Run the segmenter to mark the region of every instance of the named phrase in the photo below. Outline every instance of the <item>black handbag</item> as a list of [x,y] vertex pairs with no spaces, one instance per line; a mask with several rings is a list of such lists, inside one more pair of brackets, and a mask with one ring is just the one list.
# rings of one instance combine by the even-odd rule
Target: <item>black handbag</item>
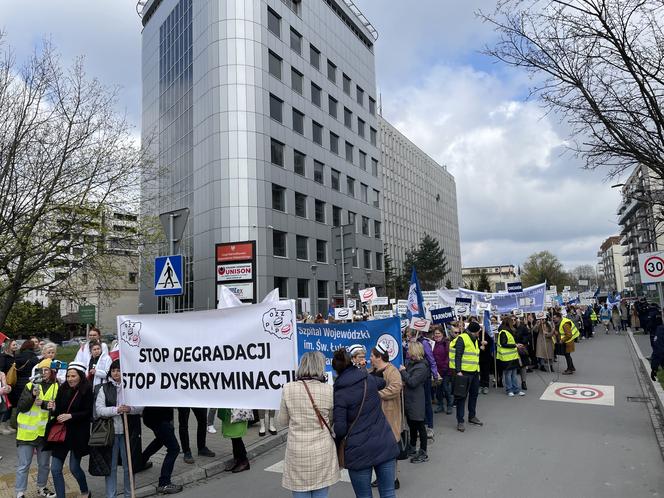
[[566,344],[561,342],[558,342],[554,344],[554,354],[557,356],[565,356],[567,352],[566,349]]
[[93,422],[88,445],[92,447],[105,447],[112,446],[114,437],[115,436],[113,419],[100,417]]
[[470,376],[462,375],[464,376],[455,375],[454,380],[453,393],[456,398],[465,398],[468,394],[470,386],[470,380],[471,380]]
[[399,454],[396,460],[404,460],[408,459],[409,430],[403,430],[401,433],[399,443]]

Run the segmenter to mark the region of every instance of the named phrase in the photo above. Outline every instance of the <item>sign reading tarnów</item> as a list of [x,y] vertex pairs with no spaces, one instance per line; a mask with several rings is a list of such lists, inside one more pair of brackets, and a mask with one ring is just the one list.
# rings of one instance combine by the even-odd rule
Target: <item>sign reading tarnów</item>
[[454,311],[452,307],[447,307],[443,308],[434,309],[430,310],[431,313],[432,323],[437,324],[448,323],[454,321],[456,318]]
[[123,399],[125,404],[137,406],[190,407],[212,408],[217,407],[259,409],[279,409],[282,385],[294,379],[297,362],[295,315],[295,301],[286,300],[216,310],[173,314],[137,315],[119,315],[117,321],[123,381]]
[[219,282],[223,281],[246,280],[253,280],[253,264],[249,262],[247,263],[223,264],[217,265],[217,281]]

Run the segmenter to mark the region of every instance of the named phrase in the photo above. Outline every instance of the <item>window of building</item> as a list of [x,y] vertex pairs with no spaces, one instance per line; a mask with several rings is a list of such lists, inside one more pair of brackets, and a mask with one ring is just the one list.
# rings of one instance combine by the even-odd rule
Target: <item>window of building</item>
[[320,71],[320,58],[321,54],[319,50],[314,46],[310,44],[310,64],[315,68]]
[[343,76],[343,92],[350,96],[351,80],[349,76],[344,73]]
[[324,164],[318,161],[314,160],[314,180],[315,182],[320,184],[324,184],[324,168],[325,168]]
[[290,46],[292,50],[301,55],[302,45],[302,35],[297,32],[296,30],[291,27],[290,30]]
[[303,74],[298,71],[294,68],[291,68],[291,86],[293,90],[297,93],[301,95],[303,94]]
[[376,146],[377,140],[377,132],[374,128],[370,127],[370,143],[375,146]]
[[275,11],[268,7],[268,28],[275,36],[280,37],[280,24],[281,18]]
[[336,227],[342,226],[341,225],[342,208],[341,208],[337,206],[333,206],[333,226]]
[[375,269],[378,271],[383,271],[383,255],[384,254],[376,252],[375,263]]
[[128,280],[129,284],[136,284],[137,282],[138,273],[134,272],[129,272],[128,276]]
[[338,102],[334,97],[330,96],[328,96],[328,109],[329,115],[335,118],[336,120],[338,117]]
[[304,236],[298,235],[296,237],[296,255],[297,259],[305,260],[309,260],[308,249],[308,238]]
[[361,195],[360,197],[361,201],[367,203],[368,201],[368,186],[362,183],[361,184]]
[[348,211],[348,217],[347,215],[348,224],[353,226],[353,231],[356,231],[356,213],[352,212],[353,211]]
[[303,194],[296,192],[295,195],[295,215],[303,218],[307,218],[307,196]]
[[316,261],[322,263],[327,263],[327,241],[318,239],[316,241]]
[[352,197],[356,196],[355,195],[355,179],[349,176],[347,176],[347,194]]
[[344,108],[344,124],[347,128],[352,129],[352,119],[353,115],[352,111],[345,107]]
[[374,221],[374,236],[375,238],[380,239],[381,237],[381,222],[379,221]]
[[329,80],[333,83],[336,83],[336,72],[337,68],[335,64],[333,63],[328,59],[327,64],[327,76]]
[[294,149],[294,172],[299,175],[306,176],[306,155]]
[[369,231],[369,227],[370,221],[368,217],[364,216],[362,216],[362,226],[361,224],[362,235],[368,236],[370,235]]
[[372,175],[375,177],[379,176],[378,175],[378,160],[374,158],[371,159],[372,167]]
[[376,112],[376,102],[373,98],[369,97],[369,111],[371,115],[375,116]]
[[283,101],[277,97],[270,93],[270,101],[269,105],[270,111],[270,117],[275,120],[281,123],[283,122]]
[[286,233],[278,230],[273,230],[273,255],[280,257],[287,257],[286,238]]
[[365,105],[364,104],[364,93],[363,89],[359,86],[356,86],[356,97],[357,103],[361,106]]
[[339,170],[331,169],[331,186],[333,190],[340,191],[340,174]]
[[353,157],[354,153],[353,150],[354,148],[352,144],[348,142],[345,142],[345,155],[346,159],[348,162],[353,163]]
[[366,171],[367,167],[367,154],[361,150],[359,150],[359,166],[362,170]]
[[293,130],[300,134],[304,134],[304,114],[297,110],[298,109],[293,108],[292,111]]
[[284,165],[284,144],[274,139],[271,139],[271,163],[283,167]]
[[357,127],[358,127],[357,131],[359,136],[363,138],[365,138],[365,121],[358,117],[357,122]]
[[366,269],[371,269],[371,251],[367,250],[363,250],[363,264],[364,262],[363,267]]
[[328,282],[324,280],[317,280],[317,310],[321,310],[322,313],[327,309],[328,289]]
[[326,221],[325,210],[325,202],[317,199],[315,201],[315,220],[320,223],[325,223]]
[[372,189],[372,197],[371,202],[374,207],[379,208],[380,206],[380,193],[377,189]]
[[312,121],[312,140],[317,144],[322,146],[322,142],[323,126],[320,124],[314,121]]
[[284,277],[274,276],[274,288],[278,289],[280,298],[286,298],[288,294],[288,278]]
[[309,296],[309,280],[307,279],[297,279],[297,297],[300,298],[308,298]]
[[285,188],[276,184],[272,184],[272,208],[279,211],[285,212],[286,210],[285,192]]
[[269,65],[268,63],[269,72],[271,75],[280,80],[282,75],[282,59],[278,55],[271,51],[269,51]]
[[330,132],[330,151],[333,153],[338,155],[339,151],[339,136],[332,132]]
[[321,88],[316,85],[316,84],[312,82],[311,85],[311,99],[312,103],[318,107],[321,107],[322,93],[322,92]]
[[353,249],[352,252],[352,266],[355,268],[359,268],[359,259],[358,255],[359,249]]

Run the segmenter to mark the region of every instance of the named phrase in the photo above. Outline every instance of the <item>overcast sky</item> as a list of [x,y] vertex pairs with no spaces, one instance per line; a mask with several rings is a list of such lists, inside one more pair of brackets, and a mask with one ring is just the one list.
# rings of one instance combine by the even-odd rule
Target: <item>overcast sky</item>
[[[581,170],[580,161],[565,150],[567,128],[552,117],[546,116],[536,101],[523,101],[528,92],[528,78],[518,71],[495,63],[478,52],[495,38],[490,28],[474,17],[476,9],[492,10],[495,0],[393,2],[388,0],[354,0],[379,32],[376,54],[378,89],[382,97],[383,115],[416,144],[451,171],[456,178],[463,266],[521,264],[531,253],[547,249],[557,255],[567,267],[594,262],[602,240],[618,232],[615,215],[620,193],[603,180],[603,173]],[[139,127],[140,121],[140,22],[135,10],[135,0],[51,0],[3,1],[0,22],[19,61],[32,51],[45,36],[52,40],[67,61],[84,54],[89,74],[110,85],[120,85],[120,106]]]

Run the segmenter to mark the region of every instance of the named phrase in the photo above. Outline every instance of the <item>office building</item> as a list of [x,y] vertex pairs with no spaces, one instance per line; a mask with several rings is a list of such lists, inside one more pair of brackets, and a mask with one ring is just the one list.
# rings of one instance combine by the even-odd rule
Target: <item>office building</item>
[[623,248],[620,242],[621,236],[611,236],[603,242],[597,255],[599,260],[598,264],[598,268],[603,290],[621,292],[625,290],[625,267],[623,253]]
[[463,286],[467,288],[473,287],[477,287],[481,274],[485,274],[493,292],[507,291],[507,283],[518,281],[518,277],[516,271],[516,266],[510,265],[487,266],[475,267],[466,267],[462,269],[463,282]]

